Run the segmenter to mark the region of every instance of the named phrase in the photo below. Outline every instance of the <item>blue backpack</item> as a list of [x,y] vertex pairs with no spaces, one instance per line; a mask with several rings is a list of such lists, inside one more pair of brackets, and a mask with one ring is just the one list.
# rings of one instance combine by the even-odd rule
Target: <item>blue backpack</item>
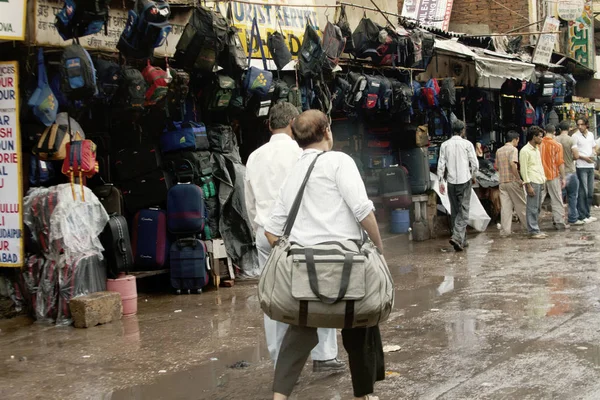
[[117,48],[125,57],[131,57],[141,59],[146,59],[153,55],[154,49],[163,45],[172,29],[169,20],[171,13],[169,4],[163,0],[136,0],[134,9],[129,11],[126,25],[120,37]]
[[96,77],[96,71],[89,53],[80,44],[73,44],[65,48],[61,60],[61,88],[66,98],[72,101],[89,99],[97,94]]
[[56,14],[55,26],[59,34],[63,40],[68,40],[94,34],[100,32],[104,26],[105,34],[108,35],[108,30],[107,26],[108,22],[110,0],[65,0],[63,8]]
[[28,106],[32,107],[33,114],[38,118],[38,120],[46,126],[51,126],[56,119],[59,103],[49,84],[47,73],[44,62],[43,48],[38,50],[38,55],[37,59],[38,63],[38,83],[36,89],[28,101]]
[[31,155],[30,159],[29,178],[29,182],[31,186],[43,186],[49,183],[55,176],[54,169],[53,165],[51,161],[46,161],[40,160],[36,155]]

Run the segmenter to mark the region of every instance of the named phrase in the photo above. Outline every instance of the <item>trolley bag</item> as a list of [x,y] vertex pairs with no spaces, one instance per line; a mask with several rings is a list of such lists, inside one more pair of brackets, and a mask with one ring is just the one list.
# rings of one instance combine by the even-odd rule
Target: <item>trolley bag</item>
[[120,190],[112,184],[108,183],[97,187],[93,189],[94,194],[96,195],[108,214],[111,215],[115,214],[118,215],[124,215],[124,202],[122,194]]
[[380,171],[380,193],[383,198],[383,202],[390,208],[409,208],[412,203],[412,198],[409,181],[405,170],[400,167],[391,167],[389,168],[385,168]]
[[100,236],[101,243],[104,248],[103,254],[106,261],[108,278],[113,279],[117,277],[120,272],[128,273],[133,264],[133,255],[127,222],[123,216],[119,215],[112,215],[109,220]]
[[425,194],[431,188],[429,176],[430,172],[427,148],[418,147],[418,148],[400,150],[400,157],[402,165],[408,169],[408,177],[412,195]]
[[183,291],[189,293],[193,292],[198,294],[202,293],[202,288],[208,284],[209,278],[206,266],[206,248],[201,240],[194,238],[187,238],[183,239],[179,239],[171,245],[170,252],[170,259],[171,267],[170,271],[171,281],[171,285],[179,294]]
[[166,224],[166,214],[164,210],[154,208],[141,210],[135,215],[132,225],[133,229],[132,236],[132,250],[136,269],[143,270],[152,270],[161,269],[167,264],[167,252],[168,248]]
[[258,297],[262,310],[272,319],[294,325],[311,327],[348,328],[371,327],[383,322],[388,318],[394,303],[394,285],[388,268],[384,258],[371,241],[367,239],[361,247],[355,241],[329,242],[306,247],[290,242],[289,237],[301,204],[303,194],[309,180],[310,175],[321,153],[315,157],[298,192],[289,214],[283,235],[272,250],[261,276],[258,287]]
[[176,234],[194,234],[201,233],[204,229],[205,220],[204,209],[205,211],[202,189],[194,183],[179,183],[170,188],[167,195],[167,223],[169,232]]

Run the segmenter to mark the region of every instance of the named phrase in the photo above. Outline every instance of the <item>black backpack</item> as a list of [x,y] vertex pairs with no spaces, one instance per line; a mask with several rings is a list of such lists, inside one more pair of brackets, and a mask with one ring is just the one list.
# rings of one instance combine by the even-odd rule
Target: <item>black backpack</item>
[[61,89],[65,96],[70,100],[84,100],[92,97],[97,93],[96,78],[96,71],[88,51],[78,44],[72,44],[64,49],[61,60]]
[[332,109],[335,111],[343,111],[346,107],[346,101],[349,94],[351,92],[352,86],[347,80],[342,78],[338,76],[335,81],[332,93]]
[[278,70],[282,70],[292,59],[292,55],[285,42],[285,37],[280,32],[276,31],[269,35],[267,42],[267,46],[272,58],[275,63]]
[[350,83],[352,86],[352,88],[348,94],[346,102],[348,105],[355,108],[360,106],[364,101],[365,95],[365,90],[367,85],[367,81],[365,76],[359,73],[351,72],[348,75]]
[[272,105],[283,102],[288,102],[290,98],[290,87],[285,81],[281,80],[274,80],[272,86],[273,88]]
[[383,111],[389,111],[393,103],[393,90],[392,83],[387,77],[382,77],[378,80],[380,81],[380,87],[378,103],[378,108]]
[[65,5],[56,15],[55,26],[59,34],[63,40],[68,40],[94,34],[100,32],[104,26],[106,36],[107,34],[107,25],[109,14],[109,8],[110,0],[72,0],[70,1],[65,1]]
[[311,25],[310,19],[308,18],[302,44],[298,57],[299,61],[299,73],[305,78],[317,77],[321,76],[325,58],[325,54],[323,50],[321,39],[315,29]]
[[153,55],[154,49],[163,45],[172,29],[169,20],[171,13],[169,4],[163,0],[136,0],[134,7],[128,14],[128,20],[117,45],[117,49],[126,57],[131,57],[141,59],[146,59]]
[[366,86],[364,92],[364,100],[362,103],[362,108],[368,110],[376,110],[380,103],[380,98],[381,88],[382,82],[380,78],[375,76],[365,75],[366,82]]
[[219,13],[205,6],[199,6],[194,9],[191,17],[176,47],[175,57],[180,65],[187,70],[198,70],[206,72],[212,72],[214,67],[217,63],[217,59],[219,55],[223,50],[228,40],[228,27],[227,20]]
[[323,35],[323,48],[326,56],[325,61],[325,67],[332,70],[338,65],[339,59],[345,48],[346,41],[339,27],[328,22],[327,23]]
[[219,60],[219,64],[227,73],[232,74],[240,73],[246,69],[248,65],[247,56],[241,41],[239,34],[240,30],[232,24],[233,16],[232,6],[229,2],[227,10],[227,19],[229,23],[226,36],[226,42],[223,50],[220,54]]
[[98,93],[96,97],[101,100],[109,103],[118,91],[121,77],[121,67],[116,63],[102,59],[97,59],[95,63],[97,74],[97,81]]
[[190,76],[188,73],[182,70],[173,68],[168,68],[172,78],[169,84],[166,97],[165,109],[167,117],[175,121],[183,121],[186,113],[186,100],[189,94]]
[[373,51],[381,44],[379,41],[379,34],[382,28],[376,24],[370,19],[366,17],[363,17],[352,35],[355,50],[354,51],[357,58],[365,58],[371,56]]
[[442,81],[439,96],[439,102],[442,107],[453,107],[456,103],[456,91],[454,81],[452,78],[447,78]]
[[121,78],[122,82],[121,87],[121,91],[119,95],[119,99],[124,110],[135,111],[144,111],[145,95],[147,88],[147,84],[143,76],[140,71],[132,67],[124,67],[121,72]]
[[397,80],[393,79],[392,81],[391,79],[393,92],[392,100],[391,113],[399,113],[408,111],[411,107],[412,103],[412,89],[406,84]]
[[341,4],[340,9],[340,13],[339,18],[335,25],[340,28],[342,35],[345,39],[345,46],[344,51],[347,53],[353,53],[355,49],[352,33],[345,10],[345,6]]
[[415,30],[410,37],[413,43],[414,52],[411,65],[407,65],[413,68],[426,69],[433,55],[434,47],[434,42],[435,42],[433,34],[425,31]]

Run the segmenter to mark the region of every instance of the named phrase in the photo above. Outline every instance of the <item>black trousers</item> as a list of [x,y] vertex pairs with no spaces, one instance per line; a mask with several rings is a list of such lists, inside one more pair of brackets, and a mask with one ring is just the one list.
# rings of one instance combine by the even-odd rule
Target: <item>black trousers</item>
[[[359,397],[365,396],[374,392],[374,385],[376,381],[384,380],[385,376],[383,349],[379,326],[367,328],[342,329],[343,344],[349,356],[349,365],[351,373],[354,396]],[[273,391],[288,396],[290,395],[299,377],[311,351],[318,344],[318,337],[316,328],[289,326],[282,343],[276,366]]]

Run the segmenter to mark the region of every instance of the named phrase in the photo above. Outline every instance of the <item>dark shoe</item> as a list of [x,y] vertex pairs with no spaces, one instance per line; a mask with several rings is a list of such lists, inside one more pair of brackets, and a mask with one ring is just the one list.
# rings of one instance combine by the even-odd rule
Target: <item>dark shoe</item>
[[463,251],[463,248],[461,244],[457,241],[453,239],[450,239],[449,242],[453,247],[455,251],[459,252]]
[[341,371],[346,369],[346,363],[336,358],[331,360],[318,361],[314,360],[313,363],[313,372],[324,372]]

